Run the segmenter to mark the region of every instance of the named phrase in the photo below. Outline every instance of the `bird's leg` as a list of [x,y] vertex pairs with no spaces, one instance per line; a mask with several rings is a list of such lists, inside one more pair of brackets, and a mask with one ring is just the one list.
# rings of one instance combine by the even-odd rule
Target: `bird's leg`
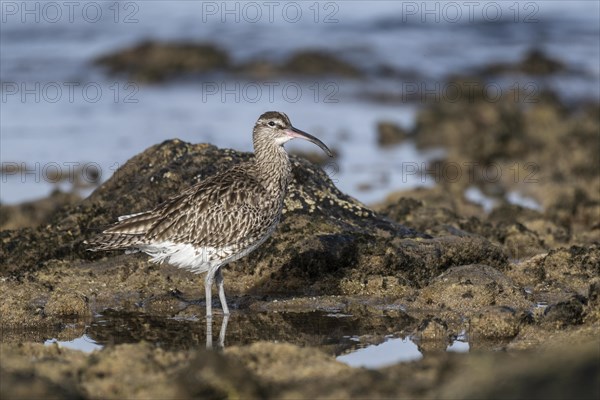
[[219,296],[224,315],[227,316],[230,314],[229,311],[225,295],[224,288],[223,277],[222,273],[222,269],[221,267],[217,269],[215,276],[216,283],[218,288]]
[[229,317],[228,315],[224,315],[219,335],[219,339],[218,343],[219,349],[223,349],[224,347],[224,342],[226,334],[227,326]]
[[212,350],[213,348],[212,326],[212,317],[207,317],[206,320],[206,349]]
[[205,286],[206,308],[206,315],[207,319],[212,317],[212,286],[214,278],[214,274],[212,271],[208,271],[205,278]]

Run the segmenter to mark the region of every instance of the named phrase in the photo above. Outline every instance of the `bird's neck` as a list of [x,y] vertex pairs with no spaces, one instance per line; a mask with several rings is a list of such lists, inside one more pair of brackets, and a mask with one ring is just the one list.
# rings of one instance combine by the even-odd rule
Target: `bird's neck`
[[254,146],[256,161],[256,167],[259,178],[267,189],[271,192],[283,195],[286,193],[291,173],[291,166],[288,155],[284,148],[280,145],[273,143],[254,140]]

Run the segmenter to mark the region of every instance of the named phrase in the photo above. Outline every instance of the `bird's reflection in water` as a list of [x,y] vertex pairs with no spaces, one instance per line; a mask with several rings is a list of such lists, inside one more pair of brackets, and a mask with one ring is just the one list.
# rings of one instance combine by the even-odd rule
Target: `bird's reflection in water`
[[229,319],[229,315],[224,315],[221,325],[218,341],[215,347],[213,344],[213,334],[212,330],[213,322],[213,317],[206,317],[206,348],[210,350],[223,350],[227,327]]
[[[409,332],[415,329],[415,321],[405,316],[402,311],[388,311],[384,314],[375,315],[371,312],[357,308],[350,313],[334,311],[284,312],[249,312],[237,310],[229,317],[218,314],[206,319],[194,315],[174,317],[167,317],[138,312],[110,310],[105,310],[93,318],[83,333],[100,346],[108,346],[126,343],[136,343],[144,341],[166,350],[189,350],[201,348],[220,350],[224,348],[227,335],[227,346],[243,346],[262,341],[289,343],[304,347],[317,347],[328,353],[335,355],[345,354],[357,348],[364,347],[365,343],[374,344],[386,341],[397,332]],[[367,343],[358,339],[365,336]],[[52,333],[53,337],[59,333]]]

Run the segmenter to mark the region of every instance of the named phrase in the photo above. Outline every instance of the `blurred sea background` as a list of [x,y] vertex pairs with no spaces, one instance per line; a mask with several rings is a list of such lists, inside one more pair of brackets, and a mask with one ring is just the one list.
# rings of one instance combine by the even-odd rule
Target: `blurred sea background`
[[[377,124],[385,120],[411,131],[419,108],[443,95],[448,76],[473,73],[493,63],[517,63],[534,49],[567,66],[565,70],[542,79],[515,74],[491,82],[491,89],[506,91],[516,87],[535,92],[552,89],[567,103],[598,101],[600,94],[600,3],[596,1],[397,2],[393,1],[283,2],[114,1],[76,2],[2,2],[0,33],[0,153],[3,169],[0,203],[13,204],[46,196],[58,186],[68,191],[70,183],[55,184],[51,174],[88,166],[98,167],[102,182],[134,155],[152,145],[174,137],[189,142],[207,142],[222,147],[252,151],[251,130],[256,118],[266,110],[285,111],[296,126],[319,137],[340,155],[324,167],[341,190],[368,204],[382,201],[389,192],[436,184],[430,176],[413,173],[406,165],[421,167],[444,156],[445,148],[418,149],[410,138],[390,147],[378,145]],[[276,76],[262,80],[220,71],[193,78],[157,83],[139,82],[126,76],[112,76],[94,62],[96,58],[148,41],[209,43],[222,49],[235,66],[261,59],[278,63],[307,48],[332,54],[362,71],[358,80],[334,76],[302,77]],[[294,151],[314,152],[309,143],[290,143]]]

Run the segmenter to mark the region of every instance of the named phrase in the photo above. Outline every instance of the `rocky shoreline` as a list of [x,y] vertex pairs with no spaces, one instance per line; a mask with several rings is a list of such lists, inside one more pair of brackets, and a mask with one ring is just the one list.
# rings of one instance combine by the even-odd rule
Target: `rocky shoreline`
[[[150,264],[144,255],[88,252],[83,242],[120,215],[148,209],[191,184],[252,155],[174,139],[155,145],[130,160],[85,200],[58,193],[42,201],[19,206],[0,206],[2,218],[0,265],[0,392],[3,398],[225,398],[598,398],[600,377],[599,330],[600,322],[600,162],[597,154],[600,110],[597,104],[571,109],[549,93],[530,104],[515,102],[512,93],[491,104],[481,92],[472,101],[442,102],[424,107],[412,132],[381,123],[382,144],[412,139],[421,147],[444,145],[449,153],[437,166],[472,165],[473,173],[451,181],[446,175],[435,188],[392,194],[386,201],[370,208],[338,190],[321,168],[293,155],[293,179],[281,224],[271,239],[249,256],[230,265],[223,273],[233,312],[222,351],[206,351],[202,279],[173,267]],[[384,343],[388,337],[411,338],[424,358],[377,369],[351,368],[334,358],[365,345]],[[181,73],[204,71],[214,67],[167,65],[161,71],[135,71],[130,62],[142,52],[187,52],[199,49],[179,46],[163,49],[147,43],[114,60],[125,66],[113,70],[160,80]],[[104,347],[90,354],[44,343],[47,339],[72,340],[86,335]],[[464,196],[470,186],[495,199],[497,206],[488,213]],[[511,192],[524,193],[540,205],[538,210],[512,204],[506,199]],[[462,336],[468,338],[469,354],[447,353],[448,345]],[[532,54],[519,68],[528,71],[542,63],[540,54]],[[212,48],[216,69],[231,64],[227,56]],[[508,173],[492,181],[486,173],[492,166]],[[488,69],[486,74],[516,70],[504,65]],[[536,165],[534,181],[520,179],[530,173],[531,162]]]
[[[400,197],[375,212],[337,190],[324,172],[301,158],[294,158],[294,177],[281,226],[275,235],[255,253],[231,265],[225,272],[235,312],[232,318],[244,320],[242,336],[259,339],[227,347],[223,354],[200,351],[203,323],[167,327],[163,321],[203,317],[202,292],[199,278],[173,268],[149,264],[145,256],[89,253],[82,242],[120,214],[146,208],[195,181],[250,156],[243,153],[173,140],[155,146],[136,156],[88,198],[58,210],[45,225],[2,232],[2,276],[0,298],[2,321],[3,390],[9,397],[61,394],[67,397],[142,398],[152,393],[171,398],[196,395],[282,398],[301,397],[446,397],[451,394],[462,397],[531,392],[530,378],[553,376],[561,382],[560,390],[579,388],[586,397],[595,389],[579,385],[584,378],[568,371],[584,371],[588,379],[598,379],[598,359],[590,356],[598,344],[600,247],[575,235],[564,242],[547,240],[542,234],[553,230],[524,228],[527,221],[545,218],[530,210],[512,209],[513,222],[494,216],[465,218],[428,200]],[[305,347],[299,347],[298,330],[284,315],[332,310],[354,316],[356,332],[363,341],[383,342],[385,334],[369,339],[375,331],[412,337],[426,355],[423,360],[375,370],[353,369],[336,361],[313,333],[305,336]],[[84,332],[99,340],[107,335],[85,328],[93,315],[112,311],[132,314],[122,322],[135,334],[135,315],[155,318],[155,329],[142,329],[133,343],[112,345],[90,355],[58,347],[35,344],[51,337],[78,337]],[[162,329],[188,332],[176,343],[187,344],[184,349],[153,344]],[[471,354],[450,354],[443,351],[463,331],[469,336]],[[478,385],[459,386],[442,371],[466,370],[478,377]],[[489,375],[501,371],[517,386],[497,387]],[[278,332],[280,344],[261,341],[265,330]],[[276,365],[294,365],[299,374],[280,374]],[[513,259],[511,244],[520,245],[522,257]],[[571,360],[551,368],[544,362],[565,358]],[[36,385],[25,384],[23,376],[36,377]],[[493,349],[509,351],[513,358],[488,351]],[[531,351],[541,355],[525,363],[516,360],[527,359]],[[518,365],[521,375],[512,370]]]

